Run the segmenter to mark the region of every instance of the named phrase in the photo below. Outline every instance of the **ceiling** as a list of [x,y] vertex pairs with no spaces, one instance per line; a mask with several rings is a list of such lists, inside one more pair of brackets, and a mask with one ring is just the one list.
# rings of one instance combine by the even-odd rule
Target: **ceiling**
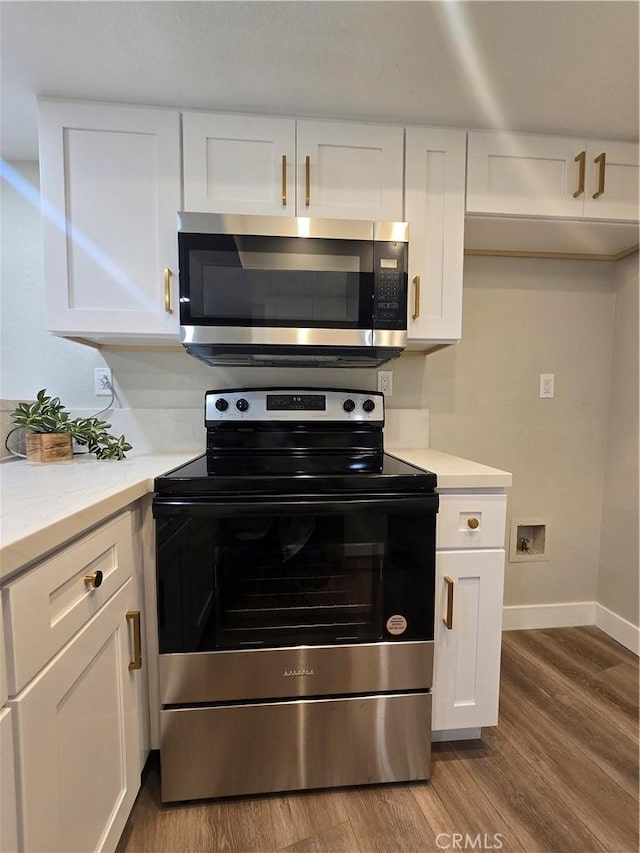
[[243,1],[182,2],[1,2],[0,9],[2,156],[8,159],[37,159],[37,95],[214,110],[513,130],[621,140],[638,140],[638,2],[612,1],[476,2],[349,2],[247,2]]

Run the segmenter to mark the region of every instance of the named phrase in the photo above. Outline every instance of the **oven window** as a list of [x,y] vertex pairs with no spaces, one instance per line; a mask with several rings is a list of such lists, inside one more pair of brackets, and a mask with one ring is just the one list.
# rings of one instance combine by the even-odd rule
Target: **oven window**
[[[238,514],[216,519],[193,519],[182,523],[173,535],[163,540],[161,530],[158,535],[158,568],[160,653],[320,644],[433,639],[433,609],[435,513],[432,522],[416,513],[381,511],[304,512],[242,515],[240,508]],[[391,617],[401,617],[402,632],[387,630]]]
[[330,328],[358,328],[370,326],[373,279],[373,249],[370,243],[356,241],[179,234],[181,324]]

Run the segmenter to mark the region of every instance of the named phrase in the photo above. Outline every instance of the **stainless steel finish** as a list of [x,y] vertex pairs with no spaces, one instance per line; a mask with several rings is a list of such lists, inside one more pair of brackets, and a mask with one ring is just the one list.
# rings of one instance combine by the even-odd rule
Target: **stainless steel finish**
[[294,328],[278,327],[270,327],[182,326],[180,332],[181,342],[186,345],[191,344],[245,344],[287,346],[367,347],[373,345],[374,332],[369,329]]
[[408,223],[399,221],[374,221],[373,226],[373,237],[374,241],[393,242],[409,242],[409,227]]
[[406,330],[375,329],[373,332],[373,347],[396,348],[404,348],[407,343],[407,334]]
[[[244,389],[215,392],[207,392],[205,396],[205,422],[252,421],[273,421],[294,423],[313,422],[366,422],[377,423],[382,427],[384,420],[384,395],[377,392],[336,391],[332,390],[288,387],[290,388]],[[325,411],[279,411],[275,412],[267,410],[267,394],[303,395],[316,393],[325,396],[326,406]],[[246,400],[249,404],[246,412],[237,411],[236,402],[241,398]],[[229,405],[225,411],[217,411],[215,404],[219,398],[225,399]],[[363,410],[363,402],[369,399],[375,402],[375,409],[369,413]],[[343,404],[347,399],[352,399],[356,407],[350,412],[344,411]]]
[[430,771],[431,696],[428,692],[396,695],[307,700],[201,708],[161,710],[161,729],[162,801],[171,801],[264,792],[428,779]]
[[408,242],[408,224],[403,222],[375,222],[367,220],[344,220],[298,217],[261,216],[184,212],[178,212],[178,231],[191,233],[320,238]]
[[314,696],[345,693],[397,692],[429,689],[432,683],[433,661],[433,641],[361,644],[224,651],[210,653],[159,655],[160,687],[161,704],[165,705],[202,702],[271,699],[296,696]]

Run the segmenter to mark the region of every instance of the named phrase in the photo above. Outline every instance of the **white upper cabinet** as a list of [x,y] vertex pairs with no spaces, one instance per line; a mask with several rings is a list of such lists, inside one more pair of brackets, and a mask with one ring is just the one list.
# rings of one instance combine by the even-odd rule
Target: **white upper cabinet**
[[194,112],[183,113],[184,206],[187,211],[295,216],[295,188],[295,119],[288,119]]
[[280,215],[351,219],[402,220],[403,128],[351,123],[297,121],[293,119],[202,113],[184,113],[183,118],[184,200],[186,210],[223,213]]
[[40,103],[40,174],[43,214],[44,262],[48,329],[60,334],[87,336],[95,340],[112,341],[134,335],[157,341],[177,341],[177,263],[176,212],[181,208],[179,116],[178,112],[134,107],[98,105],[69,102],[44,101]]
[[403,131],[401,127],[346,123],[297,121],[297,212],[299,216],[394,221],[402,221]]
[[469,132],[466,209],[468,213],[541,217],[586,218],[638,221],[638,147],[633,144],[601,141],[590,142],[583,139],[488,132]]
[[587,173],[584,206],[584,216],[589,218],[639,221],[639,146],[635,144],[607,141],[588,141],[586,147],[586,165]]
[[409,224],[409,274],[408,335],[409,345],[448,343],[460,339],[462,320],[465,164],[466,132],[412,127],[406,130],[405,217]]

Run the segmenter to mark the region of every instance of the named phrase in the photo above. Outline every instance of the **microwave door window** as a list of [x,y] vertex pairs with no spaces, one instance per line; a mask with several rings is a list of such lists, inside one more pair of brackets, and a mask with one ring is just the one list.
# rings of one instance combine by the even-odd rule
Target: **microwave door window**
[[[278,250],[268,251],[267,240],[258,238],[236,238],[237,246],[232,250],[194,249],[189,252],[190,314],[194,321],[217,325],[248,325],[323,328],[367,328],[370,324],[372,292],[371,252],[359,242],[350,247],[337,240],[330,246],[306,246],[307,251],[302,251],[299,239],[287,250],[285,237],[271,243]],[[301,241],[310,244],[318,241]]]

